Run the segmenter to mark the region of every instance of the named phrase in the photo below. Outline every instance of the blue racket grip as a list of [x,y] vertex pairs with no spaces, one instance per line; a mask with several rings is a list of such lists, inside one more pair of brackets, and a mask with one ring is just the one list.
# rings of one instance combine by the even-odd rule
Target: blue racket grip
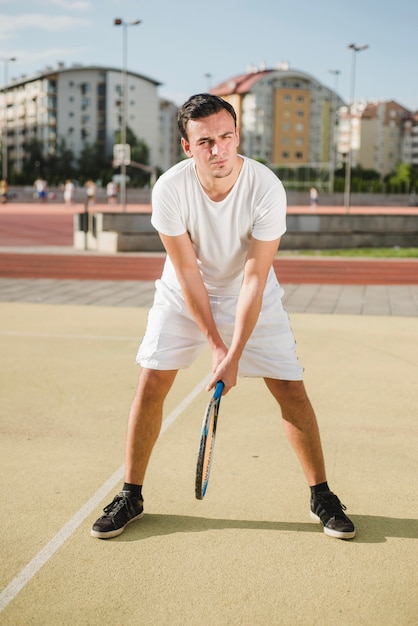
[[217,400],[221,397],[224,386],[224,384],[222,381],[218,381],[216,385],[214,395],[213,394],[213,399]]

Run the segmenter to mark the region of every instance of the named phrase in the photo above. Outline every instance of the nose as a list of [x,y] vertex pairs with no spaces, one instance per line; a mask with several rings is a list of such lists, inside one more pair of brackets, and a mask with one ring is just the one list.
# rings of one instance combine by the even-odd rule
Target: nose
[[214,155],[218,155],[219,153],[219,148],[217,142],[213,142],[211,149],[212,154]]

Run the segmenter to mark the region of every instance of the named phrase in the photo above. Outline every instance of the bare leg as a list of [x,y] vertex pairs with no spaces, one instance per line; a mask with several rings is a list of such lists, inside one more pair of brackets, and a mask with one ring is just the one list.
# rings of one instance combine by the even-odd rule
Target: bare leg
[[127,436],[125,470],[125,481],[133,484],[142,485],[147,467],[153,448],[161,429],[163,405],[165,399],[174,381],[177,371],[175,370],[162,371],[143,369],[140,375],[136,392],[130,409]]
[[284,428],[287,436],[297,455],[301,464],[309,485],[316,485],[326,481],[325,466],[318,425],[314,411],[306,392],[303,381],[285,381],[266,378],[265,382],[268,388],[281,407]]

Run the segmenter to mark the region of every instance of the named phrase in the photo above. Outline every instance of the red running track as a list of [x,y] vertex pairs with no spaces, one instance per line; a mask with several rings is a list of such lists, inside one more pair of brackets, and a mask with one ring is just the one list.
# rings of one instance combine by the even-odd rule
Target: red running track
[[[98,280],[155,280],[160,276],[164,261],[164,255],[95,255],[26,253],[0,253],[0,277],[17,278],[87,279]],[[322,284],[385,285],[418,284],[418,260],[349,259],[345,258],[301,258],[279,257],[274,263],[276,273],[283,284]]]

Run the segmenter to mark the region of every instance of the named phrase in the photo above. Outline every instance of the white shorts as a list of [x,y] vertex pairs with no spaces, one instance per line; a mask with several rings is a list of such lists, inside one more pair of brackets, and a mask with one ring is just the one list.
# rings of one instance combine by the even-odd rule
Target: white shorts
[[[154,302],[149,312],[146,331],[137,353],[136,362],[143,367],[158,370],[176,370],[189,367],[207,343],[205,336],[191,317],[181,293],[169,287],[161,280],[157,280]],[[247,343],[240,359],[238,375],[246,377],[265,377],[284,380],[303,380],[303,370],[297,359],[295,348],[296,344],[291,328],[287,312],[283,308],[281,298],[283,292],[278,282],[269,293],[264,295],[262,310],[256,325]],[[210,297],[212,312],[217,328],[226,345],[230,345],[234,328],[237,297]]]

